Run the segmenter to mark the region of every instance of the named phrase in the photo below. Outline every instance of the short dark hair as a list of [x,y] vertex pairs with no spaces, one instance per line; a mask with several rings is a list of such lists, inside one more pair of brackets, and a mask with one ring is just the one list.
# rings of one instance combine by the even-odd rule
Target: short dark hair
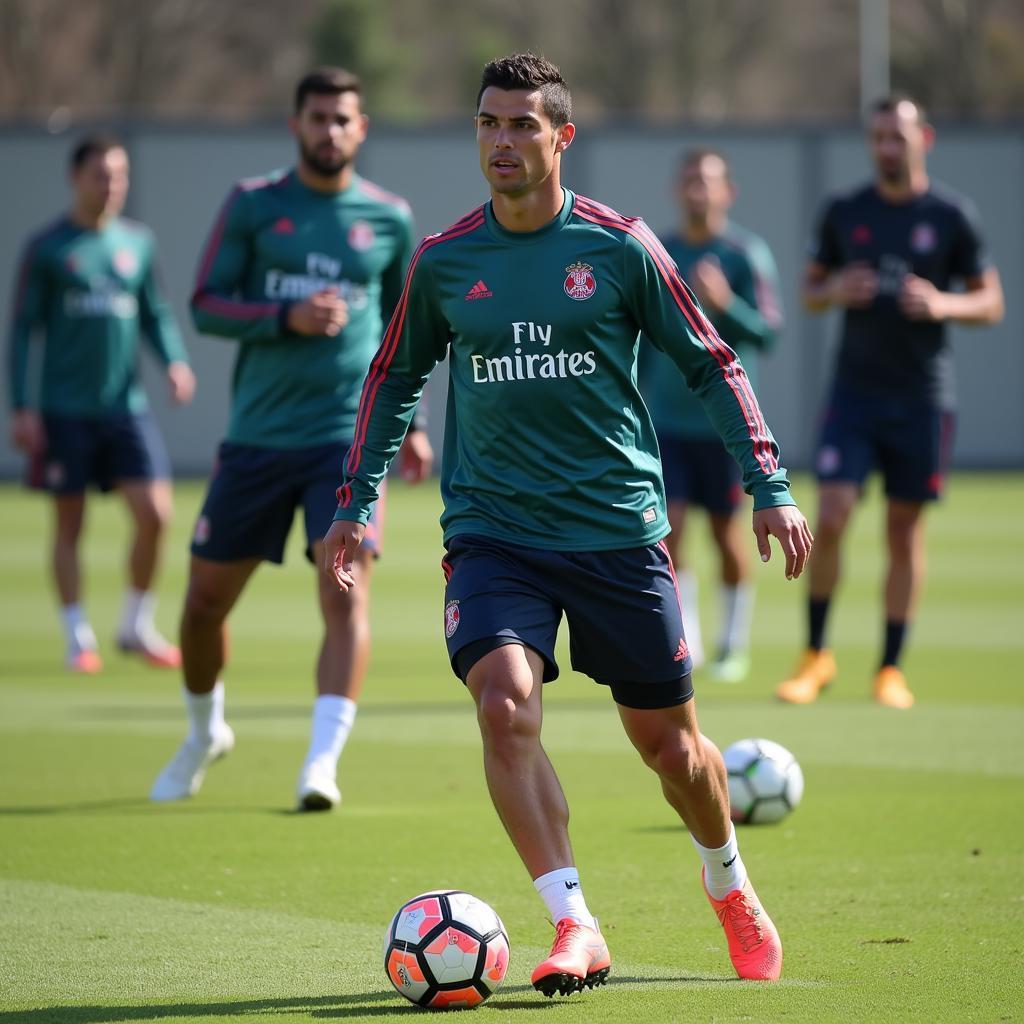
[[125,149],[124,144],[115,135],[104,133],[94,133],[82,137],[74,146],[70,154],[69,163],[72,170],[77,172],[93,155],[102,155],[114,149]]
[[556,128],[567,124],[571,117],[571,95],[559,69],[544,58],[531,53],[519,53],[491,60],[484,67],[477,99],[477,110],[484,91],[491,86],[508,91],[517,90],[540,91],[542,95],[542,109]]
[[358,77],[344,68],[325,66],[314,69],[306,74],[297,84],[295,94],[295,113],[300,112],[307,96],[311,94],[336,96],[346,92],[353,92],[362,97],[362,84]]
[[684,171],[701,163],[706,159],[713,158],[720,160],[724,167],[727,179],[731,177],[729,160],[723,152],[712,147],[694,147],[684,152],[680,161],[680,171]]
[[916,110],[918,124],[927,124],[927,114],[922,104],[916,99],[907,93],[901,92],[894,92],[875,101],[871,106],[870,110],[872,115],[882,113],[895,113],[900,105],[904,103],[910,103]]

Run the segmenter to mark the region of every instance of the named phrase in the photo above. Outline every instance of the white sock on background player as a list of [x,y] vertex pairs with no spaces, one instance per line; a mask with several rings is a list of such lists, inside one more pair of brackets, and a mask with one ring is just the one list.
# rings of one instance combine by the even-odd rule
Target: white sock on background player
[[677,571],[677,580],[679,588],[685,636],[694,669],[699,668],[705,660],[698,610],[698,582],[695,573],[687,568]]
[[97,650],[98,645],[95,633],[85,616],[81,603],[75,603],[62,606],[61,611],[61,617],[69,653],[74,654],[87,650],[92,651]]
[[573,867],[568,867],[549,872],[535,879],[534,886],[544,901],[554,924],[565,918],[572,918],[587,927],[596,928],[596,922],[586,905],[577,869]]
[[311,740],[305,763],[309,764],[320,759],[329,760],[335,768],[354,723],[357,707],[356,702],[348,698],[335,695],[320,695],[315,700],[312,717]]
[[122,609],[118,633],[120,637],[128,639],[137,639],[145,636],[154,629],[155,594],[149,592],[128,588],[125,592],[122,604]]
[[203,746],[207,746],[223,731],[225,724],[224,714],[225,688],[222,680],[218,680],[209,694],[194,694],[186,689],[184,693],[186,708],[190,724],[189,740]]
[[717,849],[704,848],[691,834],[691,839],[704,864],[705,870],[704,881],[709,894],[717,900],[722,900],[730,892],[742,888],[747,876],[745,867],[739,854],[734,827],[730,826],[730,838],[725,845]]
[[741,583],[736,585],[721,585],[720,590],[720,599],[722,614],[719,650],[723,655],[748,649],[754,600],[754,587],[748,583]]

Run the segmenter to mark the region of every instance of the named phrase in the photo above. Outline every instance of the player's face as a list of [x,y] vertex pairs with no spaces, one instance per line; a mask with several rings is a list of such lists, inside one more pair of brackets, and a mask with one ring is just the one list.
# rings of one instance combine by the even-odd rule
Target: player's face
[[355,92],[347,91],[336,95],[312,93],[306,96],[300,111],[290,119],[290,127],[298,143],[302,162],[312,171],[325,177],[336,175],[352,162],[366,136],[368,120],[361,111],[359,97]]
[[569,145],[575,131],[571,122],[556,129],[543,109],[543,95],[538,91],[510,90],[488,87],[482,95],[475,122],[481,168],[493,192],[510,196],[525,194],[550,177],[558,155]]
[[912,171],[924,167],[925,155],[931,144],[931,132],[927,125],[921,123],[917,109],[912,103],[903,102],[893,111],[876,112],[871,121],[868,140],[869,148],[879,176],[883,181],[894,184],[906,183],[909,179]]
[[727,166],[720,157],[709,155],[683,168],[679,183],[679,198],[688,219],[702,221],[728,210],[734,199],[734,190],[728,176]]
[[96,216],[116,216],[124,207],[129,185],[129,165],[126,151],[118,147],[102,153],[93,153],[79,168],[72,172],[72,183],[75,195],[76,205]]

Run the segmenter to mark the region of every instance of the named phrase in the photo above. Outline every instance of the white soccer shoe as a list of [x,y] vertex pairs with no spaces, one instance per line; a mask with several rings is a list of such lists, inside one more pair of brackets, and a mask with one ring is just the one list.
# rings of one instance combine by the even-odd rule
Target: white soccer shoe
[[196,742],[191,737],[185,740],[174,756],[161,772],[154,783],[150,792],[150,800],[158,802],[166,802],[184,799],[195,795],[199,790],[208,767],[214,762],[230,753],[234,746],[235,739],[232,729],[224,723],[221,730],[209,745]]
[[304,764],[300,774],[297,790],[298,810],[303,811],[327,811],[341,803],[341,794],[335,778],[336,768],[327,760],[319,758]]

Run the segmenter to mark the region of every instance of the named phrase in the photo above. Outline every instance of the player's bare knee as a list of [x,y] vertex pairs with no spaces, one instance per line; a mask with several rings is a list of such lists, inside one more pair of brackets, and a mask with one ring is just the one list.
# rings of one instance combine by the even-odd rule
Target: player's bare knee
[[478,721],[485,742],[493,751],[513,747],[525,741],[531,742],[539,736],[541,723],[539,709],[535,709],[523,698],[519,688],[512,679],[495,675],[486,681],[480,690],[477,701]]
[[689,786],[706,770],[705,760],[700,747],[687,733],[682,732],[664,737],[659,747],[652,767],[661,779]]
[[347,627],[368,617],[368,587],[359,584],[345,592],[340,591],[324,574],[320,574],[320,599],[325,622],[329,625]]
[[230,610],[231,602],[213,588],[197,584],[193,581],[189,586],[187,591],[182,614],[182,628],[197,627],[219,626],[226,618]]

